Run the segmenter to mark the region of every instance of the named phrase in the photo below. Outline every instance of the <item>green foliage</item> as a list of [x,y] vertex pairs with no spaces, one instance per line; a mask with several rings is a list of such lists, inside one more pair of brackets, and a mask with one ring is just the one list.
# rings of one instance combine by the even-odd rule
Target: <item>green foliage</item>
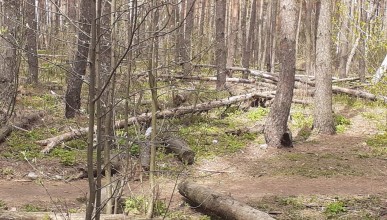
[[3,168],[0,168],[0,172],[1,174],[6,176],[11,175],[15,174],[14,173],[14,169],[11,167],[7,167]]
[[269,109],[268,108],[258,107],[253,110],[249,111],[247,115],[247,118],[253,121],[257,121],[261,120],[265,117],[266,117],[269,112]]
[[297,128],[311,127],[313,123],[313,119],[312,116],[308,115],[307,117],[303,112],[294,112],[291,116],[292,120],[292,124]]
[[67,148],[71,149],[84,150],[87,148],[87,141],[83,140],[85,139],[80,138],[78,139],[76,139],[66,142],[66,144],[65,144]]
[[0,200],[0,211],[2,209],[6,209],[7,208],[6,203],[2,200]]
[[383,132],[385,133],[375,135],[367,139],[366,143],[370,146],[373,147],[374,153],[377,155],[387,155],[387,132]]
[[[4,157],[9,158],[15,159],[16,158],[23,160],[25,155],[28,158],[32,158],[36,157],[39,158],[41,157],[40,153],[41,147],[36,144],[35,145],[35,141],[39,140],[43,137],[42,134],[42,130],[36,129],[27,132],[21,131],[15,131],[11,133],[7,140],[7,147],[6,151],[3,151],[2,154]],[[20,153],[23,152],[23,154]]]
[[37,212],[44,211],[44,209],[36,205],[32,204],[27,204],[25,205],[21,208],[27,212]]
[[59,148],[55,148],[51,153],[52,156],[60,159],[60,163],[66,166],[72,166],[76,164],[76,154],[78,154],[74,151],[71,151]]
[[279,204],[285,206],[289,206],[293,208],[294,209],[301,209],[305,208],[305,206],[299,198],[295,197],[286,197],[282,198],[279,198]]
[[[138,215],[143,214],[146,212],[148,205],[148,200],[143,196],[139,196],[137,197],[131,197],[126,199],[125,202],[125,209],[124,209],[126,213]],[[155,216],[159,216],[164,215],[167,211],[167,207],[165,203],[159,200],[158,199],[155,203],[154,210],[154,214]]]
[[330,203],[326,206],[325,213],[329,216],[335,216],[347,211],[346,210],[345,205],[343,201],[335,201]]
[[341,115],[335,114],[334,117],[334,122],[337,134],[338,133],[343,133],[351,123],[350,120]]

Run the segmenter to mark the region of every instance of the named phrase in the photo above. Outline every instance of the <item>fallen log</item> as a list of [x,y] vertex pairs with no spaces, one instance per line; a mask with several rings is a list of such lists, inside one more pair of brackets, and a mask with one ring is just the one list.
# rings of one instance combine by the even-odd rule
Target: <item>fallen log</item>
[[223,195],[211,189],[206,188],[195,183],[191,181],[182,181],[178,186],[179,193],[191,202],[198,206],[219,216],[223,219],[248,220],[271,220],[275,219],[268,214],[253,208],[243,203],[236,200],[229,196]]
[[166,149],[172,152],[177,155],[178,158],[185,164],[186,164],[190,165],[194,163],[195,155],[195,153],[188,145],[184,140],[178,137],[168,136],[166,136],[162,138],[162,142]]
[[[369,100],[374,101],[381,101],[385,103],[387,103],[387,97],[383,96],[379,96],[363,91],[362,91],[335,86],[332,86],[332,89],[333,93],[340,94],[344,94]],[[251,74],[252,75],[272,80],[277,82],[279,78],[275,75],[271,74],[267,72],[255,70],[246,69],[247,72]],[[305,79],[302,77],[295,77],[295,81],[296,81],[307,84],[314,87],[315,86],[315,82],[307,79]],[[234,69],[236,67],[230,67],[230,69]],[[244,69],[246,68],[237,68],[240,69]]]
[[[194,76],[176,75],[174,76],[162,76],[160,77],[179,79],[190,80],[207,81],[217,81],[217,77],[210,77]],[[230,78],[226,78],[226,82],[236,83],[240,83],[251,84],[255,83],[257,81],[254,79],[245,79],[229,77]]]
[[[236,96],[229,97],[224,99],[207,102],[189,106],[183,106],[176,108],[159,111],[157,111],[156,116],[158,119],[162,119],[174,117],[179,116],[186,114],[207,111],[216,108],[236,103],[258,97],[271,98],[271,92],[261,92],[255,91],[250,93]],[[77,129],[60,135],[43,140],[35,142],[40,145],[46,147],[40,152],[45,153],[50,152],[54,147],[63,142],[72,140],[79,137],[87,134],[89,130],[88,126],[83,128]],[[132,125],[130,124],[145,122],[151,120],[151,113],[149,112],[132,117],[128,119],[128,124]],[[115,123],[115,129],[122,129],[125,125],[125,120],[120,120]]]
[[6,137],[10,135],[12,131],[13,131],[16,129],[23,129],[35,121],[39,119],[43,116],[43,112],[27,112],[15,118],[13,123],[10,123],[6,124],[0,128],[0,143],[4,141]]

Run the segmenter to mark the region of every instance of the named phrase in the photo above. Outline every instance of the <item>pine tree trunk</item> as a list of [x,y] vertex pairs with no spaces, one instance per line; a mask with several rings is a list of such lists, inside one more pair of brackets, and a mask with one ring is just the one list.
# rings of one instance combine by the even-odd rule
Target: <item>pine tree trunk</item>
[[273,104],[265,124],[265,140],[269,147],[293,147],[290,131],[289,133],[287,123],[293,96],[293,91],[295,79],[295,43],[297,19],[297,5],[295,0],[284,0],[280,2],[280,30],[279,59],[281,68],[279,78],[276,94]]
[[331,47],[331,10],[331,1],[321,1],[321,7],[318,22],[317,41],[316,46],[316,74],[315,72],[316,80],[315,87],[316,89],[314,97],[315,102],[314,117],[314,131],[319,134],[331,134],[335,133],[333,120],[332,109],[332,82],[331,55],[330,51]]
[[216,0],[216,34],[215,32],[216,47],[215,60],[217,68],[217,82],[216,86],[217,90],[221,90],[224,89],[226,81],[227,71],[226,67],[227,57],[227,53],[225,43],[225,30],[226,8],[226,1],[220,0]]

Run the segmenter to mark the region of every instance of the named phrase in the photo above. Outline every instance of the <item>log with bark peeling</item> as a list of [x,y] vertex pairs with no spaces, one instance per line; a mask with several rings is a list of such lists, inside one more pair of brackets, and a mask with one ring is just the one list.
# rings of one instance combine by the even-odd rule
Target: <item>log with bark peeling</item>
[[[269,98],[273,97],[271,96],[272,91],[268,92],[261,92],[255,91],[250,93],[236,96],[229,97],[224,99],[207,102],[194,105],[190,106],[183,106],[176,108],[159,111],[157,111],[156,116],[158,119],[175,117],[191,113],[201,112],[211,110],[211,109],[229,105],[247,100],[258,97]],[[46,147],[40,152],[45,153],[50,152],[54,147],[63,142],[72,140],[76,138],[87,134],[89,130],[87,127],[69,131],[68,132],[57,136],[36,142],[36,143]],[[151,113],[144,113],[137,116],[129,118],[128,121],[129,124],[139,123],[149,121],[151,118]],[[118,129],[125,127],[125,120],[120,120],[115,123],[115,128]]]
[[7,136],[10,135],[13,130],[18,129],[23,129],[30,125],[32,123],[37,120],[43,116],[43,112],[39,111],[41,112],[29,112],[21,114],[21,115],[14,119],[14,122],[5,125],[0,128],[0,143],[4,141]]
[[275,219],[268,214],[253,208],[245,204],[234,199],[229,196],[223,195],[213,190],[199,185],[191,181],[186,180],[180,183],[178,187],[179,193],[191,202],[198,206],[219,216],[223,219],[248,220],[271,220]]

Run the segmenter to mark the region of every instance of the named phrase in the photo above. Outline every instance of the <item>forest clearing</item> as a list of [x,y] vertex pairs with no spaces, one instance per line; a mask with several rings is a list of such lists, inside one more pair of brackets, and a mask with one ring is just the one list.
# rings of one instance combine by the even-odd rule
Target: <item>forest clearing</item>
[[253,0],[246,1],[194,0],[53,0],[6,0],[1,2],[0,45],[3,50],[0,63],[0,219],[34,220],[39,219],[199,219],[387,219],[387,9],[387,1],[361,1]]

